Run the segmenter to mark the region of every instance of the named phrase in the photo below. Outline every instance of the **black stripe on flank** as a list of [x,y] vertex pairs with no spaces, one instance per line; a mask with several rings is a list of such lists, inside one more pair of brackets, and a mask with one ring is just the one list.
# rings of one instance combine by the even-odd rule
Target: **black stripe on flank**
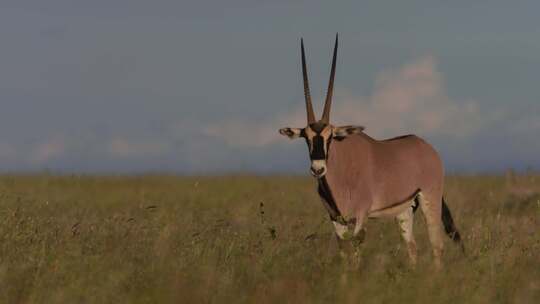
[[321,177],[323,178],[318,179],[318,192],[321,197],[326,208],[332,221],[335,221],[343,225],[347,224],[343,218],[337,206],[329,186],[326,177]]

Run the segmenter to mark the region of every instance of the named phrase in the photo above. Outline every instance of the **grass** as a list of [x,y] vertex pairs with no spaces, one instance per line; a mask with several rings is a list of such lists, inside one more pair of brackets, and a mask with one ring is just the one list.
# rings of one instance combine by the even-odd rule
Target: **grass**
[[326,303],[330,302],[349,303],[540,303],[540,177],[535,175],[505,177],[499,176],[456,176],[447,178],[445,193],[456,223],[464,239],[467,252],[465,257],[448,239],[445,244],[444,270],[437,274],[432,271],[431,252],[422,215],[418,212],[415,221],[415,233],[419,249],[419,265],[415,271],[409,269],[405,245],[400,238],[397,224],[392,220],[368,220],[360,272],[346,272],[340,261],[331,225],[315,190],[315,183],[311,178],[238,176],[206,177],[145,176],[131,177],[53,176],[49,175],[19,176],[0,176],[0,303]]

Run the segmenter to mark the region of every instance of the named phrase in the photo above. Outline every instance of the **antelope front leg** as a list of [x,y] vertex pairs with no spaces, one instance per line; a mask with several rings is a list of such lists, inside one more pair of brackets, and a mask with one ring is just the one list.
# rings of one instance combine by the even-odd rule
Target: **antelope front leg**
[[352,270],[358,270],[360,263],[360,255],[361,245],[365,238],[365,230],[362,226],[361,222],[356,221],[347,225],[345,225],[335,221],[333,221],[335,229],[338,245],[340,250],[340,254],[342,258],[348,265]]

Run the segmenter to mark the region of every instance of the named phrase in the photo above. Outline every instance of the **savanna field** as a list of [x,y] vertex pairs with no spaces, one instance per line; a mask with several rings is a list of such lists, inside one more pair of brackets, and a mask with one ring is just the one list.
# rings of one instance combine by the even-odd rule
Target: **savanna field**
[[58,176],[57,175],[0,176],[0,303],[368,303],[540,303],[540,176],[536,174],[497,176],[452,176],[446,179],[445,195],[467,250],[466,256],[446,237],[443,269],[440,273],[433,272],[430,247],[422,213],[416,212],[415,231],[420,262],[414,271],[409,266],[406,249],[394,219],[367,221],[367,236],[362,248],[360,270],[352,273],[342,267],[331,223],[316,193],[314,179],[305,177],[222,176],[218,177],[138,176],[134,177]]

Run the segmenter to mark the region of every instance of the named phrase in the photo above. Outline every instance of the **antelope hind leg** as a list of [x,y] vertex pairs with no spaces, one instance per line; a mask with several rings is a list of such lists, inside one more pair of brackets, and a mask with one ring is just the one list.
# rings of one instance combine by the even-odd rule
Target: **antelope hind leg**
[[413,232],[413,228],[414,216],[413,207],[411,206],[404,211],[400,214],[396,216],[396,219],[400,229],[401,235],[406,244],[411,266],[415,268],[417,261],[417,249],[415,240]]
[[421,192],[418,197],[421,209],[425,217],[427,226],[429,239],[432,246],[434,261],[435,266],[438,270],[442,268],[441,260],[443,249],[442,229],[441,210],[441,199],[437,199],[429,198],[424,195]]

